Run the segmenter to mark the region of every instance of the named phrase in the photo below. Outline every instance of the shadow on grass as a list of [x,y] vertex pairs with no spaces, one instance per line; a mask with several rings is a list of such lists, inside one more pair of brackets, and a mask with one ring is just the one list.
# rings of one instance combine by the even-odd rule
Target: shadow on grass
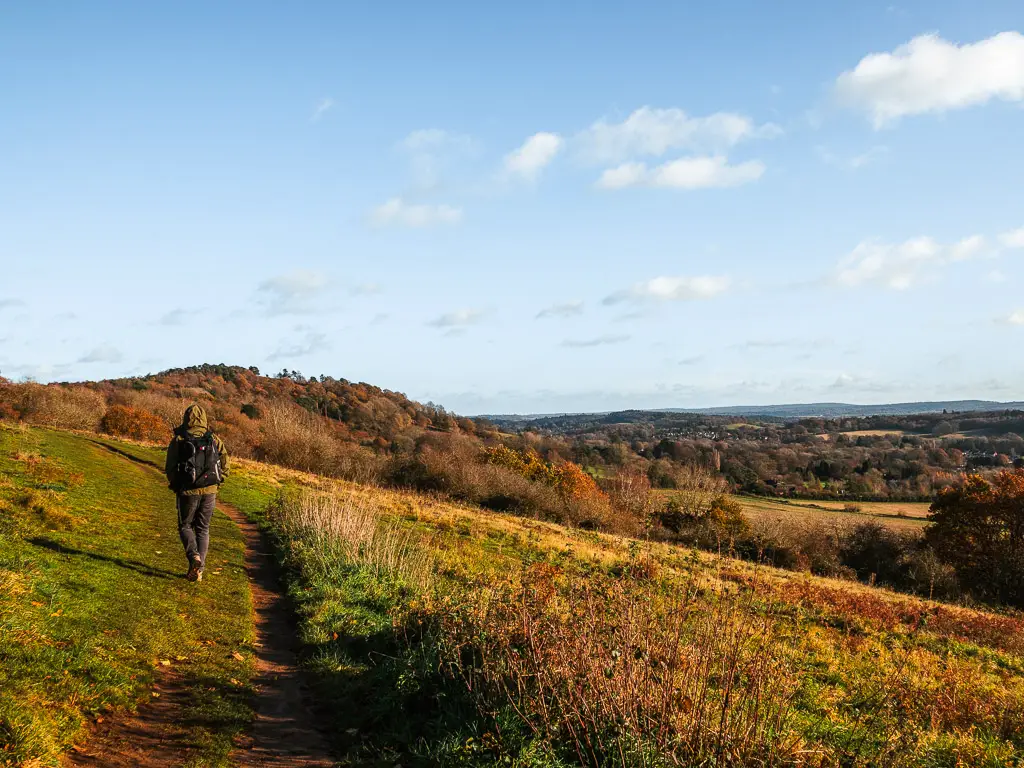
[[89,442],[131,461],[136,464],[152,468],[162,472],[163,468],[155,462],[134,455],[127,451],[105,442],[99,439],[90,439]]
[[464,685],[441,675],[427,639],[408,638],[402,627],[363,636],[346,637],[307,647],[305,665],[310,672],[320,718],[328,728],[326,735],[334,752],[345,764],[365,768],[400,764],[407,767],[426,768],[452,757],[451,749],[478,734],[479,714]]
[[110,563],[142,575],[169,580],[185,579],[184,575],[174,573],[165,570],[152,567],[145,564],[123,558],[105,555],[70,547],[50,539],[39,537],[34,537],[25,540],[30,544],[42,548],[47,549],[56,553],[85,557],[97,561]]

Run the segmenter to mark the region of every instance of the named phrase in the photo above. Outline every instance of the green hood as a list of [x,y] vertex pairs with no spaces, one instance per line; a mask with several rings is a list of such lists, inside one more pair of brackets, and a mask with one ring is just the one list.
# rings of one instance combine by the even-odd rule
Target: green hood
[[186,409],[180,429],[194,435],[198,435],[205,434],[209,428],[207,413],[201,405],[193,404]]

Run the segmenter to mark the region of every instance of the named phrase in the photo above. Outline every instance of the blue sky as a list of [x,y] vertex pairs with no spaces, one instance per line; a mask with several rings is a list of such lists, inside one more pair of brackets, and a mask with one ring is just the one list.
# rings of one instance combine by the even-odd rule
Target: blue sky
[[224,362],[363,380],[467,413],[542,412],[837,400],[855,402],[965,398],[1024,399],[1024,150],[1024,5],[1018,2],[822,3],[305,3],[25,3],[0,9],[0,374],[49,381],[131,375],[202,362]]

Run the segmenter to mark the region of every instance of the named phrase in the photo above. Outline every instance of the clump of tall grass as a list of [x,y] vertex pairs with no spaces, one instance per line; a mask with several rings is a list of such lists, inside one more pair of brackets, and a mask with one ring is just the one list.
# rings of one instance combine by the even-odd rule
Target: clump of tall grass
[[304,550],[326,571],[339,566],[352,566],[364,569],[375,576],[389,578],[423,591],[429,590],[432,581],[433,559],[428,548],[419,545],[418,537],[381,514],[380,501],[374,494],[337,489],[321,490],[306,489],[299,492],[284,493],[279,500],[277,511],[282,533],[294,541],[302,542]]

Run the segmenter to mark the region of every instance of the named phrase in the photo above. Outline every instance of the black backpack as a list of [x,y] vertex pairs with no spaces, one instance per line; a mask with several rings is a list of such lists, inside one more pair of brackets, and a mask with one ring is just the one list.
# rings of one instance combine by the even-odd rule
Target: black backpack
[[208,431],[198,438],[183,430],[177,433],[178,443],[177,461],[174,472],[173,488],[177,492],[199,489],[219,484],[223,481],[220,464],[220,456],[212,432]]

